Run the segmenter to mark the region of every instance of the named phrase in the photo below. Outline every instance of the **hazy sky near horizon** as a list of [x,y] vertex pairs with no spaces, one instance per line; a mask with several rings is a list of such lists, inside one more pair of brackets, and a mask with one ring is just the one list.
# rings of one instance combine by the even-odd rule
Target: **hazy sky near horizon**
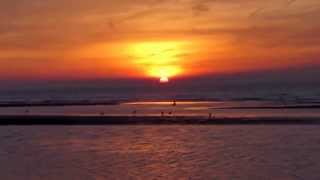
[[67,0],[12,0],[2,2],[0,8],[0,79],[52,79],[134,77],[181,76],[245,72],[302,66],[319,65],[320,45],[320,0],[314,0],[198,0]]

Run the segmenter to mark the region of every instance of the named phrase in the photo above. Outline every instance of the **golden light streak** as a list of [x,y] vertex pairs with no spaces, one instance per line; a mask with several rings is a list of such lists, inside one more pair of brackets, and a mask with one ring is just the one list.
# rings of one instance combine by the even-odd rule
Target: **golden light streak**
[[181,75],[184,71],[183,65],[181,61],[182,61],[182,55],[186,53],[187,49],[185,48],[186,44],[185,42],[177,41],[165,41],[163,42],[144,42],[131,44],[128,49],[130,54],[134,60],[135,64],[142,69],[147,76],[160,78],[160,82],[168,82],[170,77]]

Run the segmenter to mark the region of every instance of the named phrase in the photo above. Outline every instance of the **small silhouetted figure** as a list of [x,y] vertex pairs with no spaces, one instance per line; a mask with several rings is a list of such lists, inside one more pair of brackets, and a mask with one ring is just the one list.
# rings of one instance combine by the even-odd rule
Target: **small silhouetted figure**
[[176,100],[173,100],[173,102],[172,106],[176,106]]
[[168,112],[169,115],[173,115],[172,114],[171,110],[170,112]]
[[161,113],[161,117],[164,117],[164,112],[162,111]]
[[135,110],[132,112],[133,116],[136,116],[137,112],[137,110]]

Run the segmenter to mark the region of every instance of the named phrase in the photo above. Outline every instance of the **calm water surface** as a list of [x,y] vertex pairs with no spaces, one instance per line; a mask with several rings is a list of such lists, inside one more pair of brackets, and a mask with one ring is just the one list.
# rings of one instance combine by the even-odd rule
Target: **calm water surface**
[[82,180],[123,179],[241,179],[245,180],[252,179],[320,179],[320,126],[56,126],[52,127],[44,126],[9,126],[0,128],[0,179],[7,180],[57,180],[64,180],[77,179]]

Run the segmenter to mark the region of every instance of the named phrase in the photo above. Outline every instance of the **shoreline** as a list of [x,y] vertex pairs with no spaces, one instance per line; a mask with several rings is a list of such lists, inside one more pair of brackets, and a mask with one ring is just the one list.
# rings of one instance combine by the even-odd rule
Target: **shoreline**
[[244,107],[246,106],[240,107],[225,107],[209,108],[214,110],[217,109],[320,109],[320,105],[286,105],[282,106],[252,106]]
[[270,117],[250,118],[241,117],[229,118],[213,118],[209,119],[204,117],[184,117],[186,116],[170,117],[146,116],[139,116],[135,117],[127,116],[55,116],[33,115],[21,116],[23,115],[0,115],[0,126],[13,125],[320,125],[320,118],[305,117],[287,118]]
[[31,102],[12,102],[0,103],[0,108],[19,107],[52,107],[57,106],[55,107],[68,106],[88,106],[107,105],[118,105],[122,103],[119,101],[112,101],[114,100],[106,101],[90,101],[84,100],[82,101],[49,101]]
[[[174,101],[170,100],[60,100],[46,100],[42,101],[15,101],[9,102],[11,101],[1,102],[0,100],[0,108],[16,108],[23,107],[27,108],[38,107],[53,107],[76,106],[115,106],[125,104],[136,104],[152,102],[167,102],[169,103]],[[320,109],[320,105],[319,102],[313,102],[311,103],[303,104],[273,105],[268,105],[246,106],[230,106],[212,107],[208,106],[208,109],[214,110],[225,109],[282,109]],[[194,102],[204,103],[213,102],[224,102],[211,99],[205,99],[207,100],[199,99],[185,99],[183,100],[178,100],[177,103],[182,103],[191,101]]]

